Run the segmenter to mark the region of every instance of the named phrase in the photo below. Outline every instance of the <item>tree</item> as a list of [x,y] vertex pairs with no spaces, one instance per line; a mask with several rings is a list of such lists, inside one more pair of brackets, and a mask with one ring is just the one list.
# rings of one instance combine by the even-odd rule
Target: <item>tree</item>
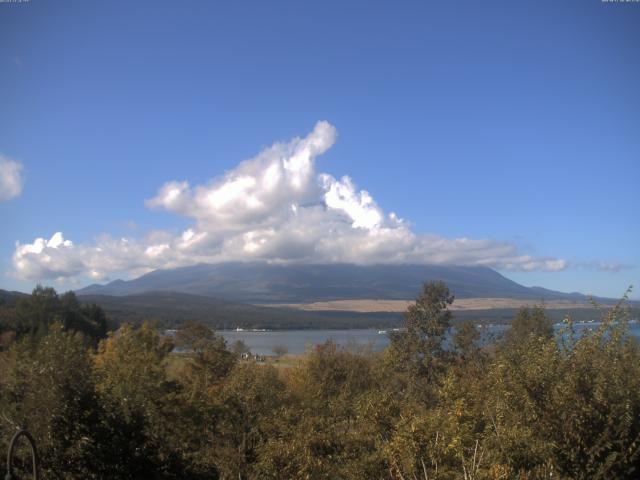
[[100,307],[94,304],[86,305],[79,302],[74,292],[68,292],[59,296],[53,288],[38,285],[29,296],[19,299],[15,306],[3,308],[0,317],[0,331],[14,331],[16,340],[26,335],[36,339],[45,336],[52,324],[59,323],[67,330],[81,332],[89,343],[95,347],[100,339],[105,337],[108,329],[106,315]]
[[0,376],[0,430],[11,434],[18,428],[25,428],[35,437],[42,464],[43,475],[47,478],[101,478],[96,471],[96,456],[100,454],[101,439],[99,428],[101,411],[92,375],[92,363],[82,336],[76,333],[65,331],[61,324],[49,325],[49,333],[34,341],[28,336],[13,345],[10,351],[4,354],[4,363]]
[[442,282],[429,282],[424,284],[422,292],[414,304],[410,305],[404,314],[405,320],[403,331],[394,332],[390,335],[391,341],[391,348],[388,354],[392,356],[392,361],[401,369],[407,371],[413,378],[424,377],[430,382],[434,379],[443,355],[442,345],[447,331],[450,327],[452,315],[448,307],[454,300],[454,296],[450,294],[448,287]]
[[187,321],[178,329],[175,335],[175,345],[178,347],[193,353],[200,353],[207,349],[212,342],[216,340],[216,335],[214,331],[206,325],[198,322],[191,321]]
[[272,347],[273,354],[274,353],[277,357],[278,359],[287,354],[288,352],[288,348],[284,345],[276,345]]
[[237,360],[237,356],[227,349],[226,342],[222,336],[218,335],[206,325],[195,322],[188,322],[176,332],[176,344],[187,351],[190,355],[184,370],[184,382],[189,385],[193,395],[205,391],[220,381],[231,371]]
[[255,467],[259,457],[260,451],[265,443],[273,434],[273,424],[280,415],[276,413],[285,402],[285,386],[279,378],[277,370],[271,365],[258,365],[252,362],[242,362],[235,365],[221,389],[219,400],[222,410],[217,428],[219,433],[218,444],[210,446],[221,472],[223,478],[240,479],[265,478]]
[[371,372],[372,357],[339,347],[331,340],[312,349],[300,363],[288,371],[288,390],[291,394],[291,402],[274,421],[275,430],[261,450],[260,463],[262,478],[276,479],[281,478],[346,479],[381,478],[381,459],[376,450],[377,433],[374,422],[370,421],[367,410],[373,399],[366,394],[373,388]]
[[231,351],[235,353],[237,356],[241,357],[246,354],[248,354],[247,355],[251,353],[250,349],[246,344],[245,342],[239,339],[232,344]]
[[518,312],[505,336],[505,343],[508,345],[515,345],[524,341],[530,338],[537,338],[545,340],[552,338],[554,334],[553,325],[553,321],[547,316],[543,307],[539,306],[528,307],[523,305]]
[[165,470],[180,470],[182,451],[173,447],[177,436],[175,423],[180,421],[175,414],[175,397],[179,392],[177,384],[168,380],[164,363],[173,346],[169,339],[161,337],[156,329],[146,321],[139,329],[126,324],[101,342],[95,360],[95,370],[98,391],[105,406],[106,414],[103,418],[103,428],[113,440],[103,454],[107,458],[122,458],[112,466],[108,478],[159,478],[158,472]]
[[468,359],[478,352],[479,348],[480,333],[473,323],[470,321],[466,321],[457,325],[456,325],[453,337],[453,343],[457,351],[463,359]]

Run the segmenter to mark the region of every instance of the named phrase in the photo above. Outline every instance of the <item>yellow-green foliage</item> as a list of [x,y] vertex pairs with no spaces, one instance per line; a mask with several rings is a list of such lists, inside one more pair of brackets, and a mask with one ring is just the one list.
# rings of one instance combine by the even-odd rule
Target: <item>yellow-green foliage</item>
[[[343,348],[331,342],[316,347],[285,369],[239,359],[214,332],[202,325],[187,323],[175,338],[183,353],[171,354],[173,343],[149,323],[138,328],[123,326],[95,346],[67,324],[47,323],[46,332],[24,334],[0,355],[0,435],[2,448],[16,427],[25,427],[34,434],[42,454],[44,478],[85,479],[180,479],[435,479],[635,479],[640,477],[640,347],[628,333],[621,305],[605,313],[598,329],[578,334],[570,320],[556,337],[542,308],[522,309],[515,318],[513,330],[488,349],[481,348],[474,325],[457,325],[452,348],[444,348],[444,333],[450,326],[450,296],[444,284],[426,285],[415,307],[407,311],[407,330],[393,338],[391,347],[380,353]],[[38,300],[38,314],[47,319],[42,297]]]

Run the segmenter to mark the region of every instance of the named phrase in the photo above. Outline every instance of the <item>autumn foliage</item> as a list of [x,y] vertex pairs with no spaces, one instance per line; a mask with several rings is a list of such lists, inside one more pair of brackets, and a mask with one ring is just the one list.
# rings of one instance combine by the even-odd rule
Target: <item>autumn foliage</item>
[[294,365],[256,363],[230,351],[222,338],[204,325],[188,323],[173,337],[166,336],[149,322],[136,328],[127,324],[106,334],[104,315],[94,307],[83,307],[70,298],[42,288],[20,306],[5,307],[1,334],[6,341],[0,354],[0,447],[5,447],[10,435],[19,427],[28,429],[35,437],[42,456],[42,477],[48,479],[423,479],[634,479],[640,477],[640,347],[628,333],[623,303],[605,312],[596,329],[578,334],[570,318],[558,335],[540,307],[521,309],[505,337],[481,346],[477,327],[470,324],[456,324],[448,308],[453,299],[444,283],[429,283],[406,313],[406,328],[392,336],[391,345],[381,353],[329,343],[317,346]]

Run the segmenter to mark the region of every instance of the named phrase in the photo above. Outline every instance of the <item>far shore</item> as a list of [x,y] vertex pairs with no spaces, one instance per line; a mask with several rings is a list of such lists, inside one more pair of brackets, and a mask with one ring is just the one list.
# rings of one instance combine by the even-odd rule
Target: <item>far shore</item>
[[[308,311],[342,311],[363,313],[376,312],[404,312],[413,300],[390,300],[368,299],[352,299],[350,300],[343,300],[323,301],[307,303],[294,303],[262,304],[262,306],[289,308]],[[573,309],[594,308],[589,302],[582,301],[562,300],[549,301],[547,302],[505,298],[464,298],[455,300],[451,306],[450,310],[484,310],[518,308],[525,306],[541,305],[549,309],[559,309],[568,308]]]

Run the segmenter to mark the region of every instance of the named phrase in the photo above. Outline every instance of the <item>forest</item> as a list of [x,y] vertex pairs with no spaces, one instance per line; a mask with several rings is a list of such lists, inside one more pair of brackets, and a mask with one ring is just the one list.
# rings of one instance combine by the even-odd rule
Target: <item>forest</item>
[[[346,479],[441,480],[518,479],[634,479],[640,477],[640,346],[628,332],[629,315],[623,298],[616,306],[601,310],[601,321],[595,329],[577,334],[572,318],[566,318],[561,332],[554,334],[552,321],[542,307],[525,307],[516,313],[506,334],[488,346],[479,344],[480,333],[472,322],[455,322],[449,307],[454,300],[445,283],[427,282],[414,303],[404,312],[404,328],[392,334],[390,346],[381,352],[326,342],[288,365],[245,360],[206,324],[184,321],[174,337],[164,336],[156,323],[114,325],[99,306],[80,303],[73,293],[58,294],[51,288],[37,287],[31,295],[0,305],[0,452],[5,452],[10,438],[17,429],[27,429],[37,442],[42,479]],[[28,473],[26,449],[18,449],[17,467]],[[444,346],[451,328],[453,332],[453,346]]]

